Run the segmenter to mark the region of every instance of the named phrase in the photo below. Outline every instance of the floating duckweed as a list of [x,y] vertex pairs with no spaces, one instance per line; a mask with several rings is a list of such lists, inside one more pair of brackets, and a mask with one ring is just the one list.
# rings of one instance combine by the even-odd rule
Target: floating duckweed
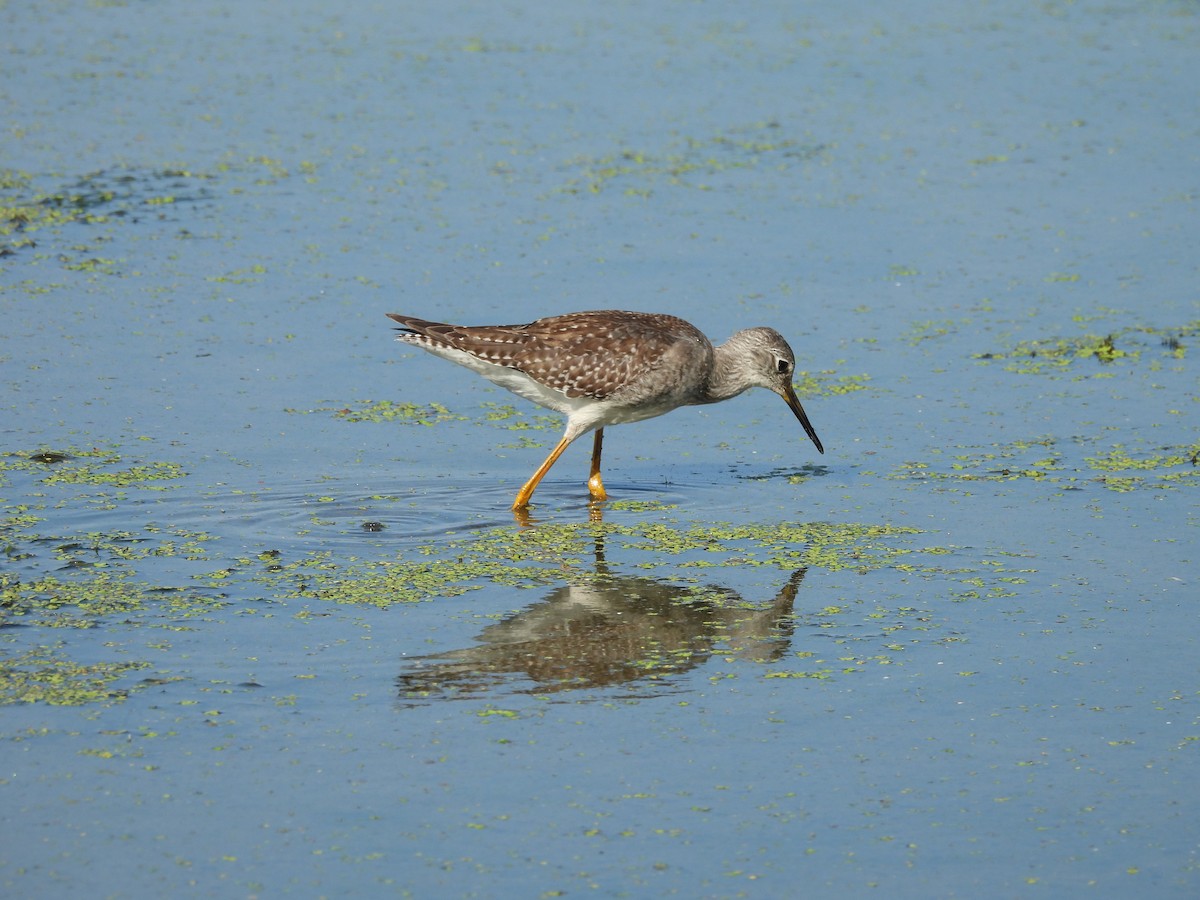
[[922,461],[909,461],[898,467],[889,478],[954,483],[1035,480],[1062,487],[1078,488],[1085,484],[1098,482],[1110,490],[1127,491],[1143,487],[1164,488],[1200,484],[1200,470],[1196,462],[1200,457],[1200,443],[1164,447],[1134,456],[1124,445],[1116,445],[1106,451],[1083,457],[1082,463],[1069,464],[1052,437],[997,445],[994,449],[950,454],[948,463],[938,466]]
[[331,413],[337,418],[350,422],[399,422],[406,424],[430,426],[443,421],[460,420],[465,418],[452,413],[444,406],[438,403],[421,404],[388,400],[362,401],[355,407],[324,407],[305,410],[292,408],[284,409],[285,413],[296,414]]
[[500,404],[492,402],[485,402],[480,405],[486,410],[484,421],[491,423],[503,423],[503,427],[512,430],[560,430],[562,426],[562,421],[560,417],[552,415],[530,415],[510,404]]
[[68,448],[64,450],[43,449],[32,453],[9,452],[0,456],[0,473],[20,471],[39,474],[42,483],[48,485],[68,484],[85,485],[102,485],[124,487],[139,486],[162,490],[164,486],[154,483],[179,479],[188,473],[176,463],[158,462],[140,463],[122,468],[115,468],[126,462],[122,455],[110,449],[96,448]]
[[[100,571],[91,578],[66,579],[48,575],[28,581],[21,581],[10,575],[0,585],[0,608],[4,609],[6,618],[21,619],[23,624],[63,627],[89,627],[102,617],[152,609],[161,613],[164,608],[177,617],[186,618],[221,607],[224,603],[223,599],[209,597],[195,590],[159,587],[134,580],[123,573]],[[158,624],[167,624],[167,619]]]
[[1125,492],[1148,486],[1159,488],[1200,484],[1200,471],[1197,467],[1197,460],[1200,456],[1200,443],[1178,447],[1168,447],[1137,457],[1130,455],[1123,445],[1117,445],[1104,454],[1085,459],[1091,469],[1101,473],[1097,478],[1107,489]]
[[678,505],[655,500],[643,500],[625,499],[608,502],[607,508],[614,511],[637,512],[646,512],[665,511],[677,508]]
[[1200,453],[1200,443],[1188,446],[1171,448],[1162,448],[1162,452],[1148,454],[1140,458],[1132,456],[1123,445],[1116,445],[1106,453],[1085,459],[1091,468],[1101,471],[1141,470],[1146,471],[1177,467],[1195,466],[1197,453]]
[[82,664],[65,658],[59,653],[61,645],[32,648],[0,661],[0,705],[39,702],[55,705],[74,706],[98,702],[123,700],[136,686],[129,688],[115,688],[114,683],[130,672],[146,668],[150,665],[143,661]]
[[42,480],[46,484],[66,484],[111,485],[121,487],[138,486],[161,490],[164,486],[147,483],[179,479],[187,475],[182,467],[173,463],[155,462],[118,470],[107,470],[96,466],[63,464],[57,467]]
[[900,339],[911,345],[916,345],[924,341],[944,337],[957,330],[959,323],[949,319],[912,322],[906,332],[901,335]]
[[[529,529],[492,529],[462,540],[417,549],[418,554],[431,558],[376,561],[338,561],[326,554],[314,554],[296,562],[277,565],[255,578],[284,596],[308,597],[332,602],[381,606],[453,596],[493,583],[521,587],[596,576],[593,557],[599,547],[619,545],[626,550],[647,553],[658,567],[666,556],[680,569],[726,566],[768,566],[790,570],[807,567],[867,572],[909,560],[908,572],[927,573],[935,570],[917,561],[922,554],[949,553],[944,549],[889,546],[887,540],[921,533],[917,529],[897,526],[814,523],[772,525],[676,524],[650,522],[630,525],[596,523],[543,525]],[[220,577],[229,578],[236,570],[224,570]]]
[[[0,243],[0,249],[10,253],[35,246],[35,240],[24,236],[43,230],[55,233],[67,225],[103,223],[115,216],[124,216],[144,206],[162,207],[205,197],[204,189],[194,189],[189,182],[202,177],[186,171],[169,169],[141,172],[130,170],[101,171],[84,176],[74,183],[57,190],[43,191],[35,189],[32,176],[10,170],[0,170],[0,238],[22,235]],[[95,257],[75,259],[60,254],[59,262],[68,270],[115,272],[114,261]],[[168,193],[161,190],[166,181],[174,190]],[[75,247],[82,252],[86,247]]]
[[730,135],[718,135],[708,138],[686,138],[669,151],[658,153],[628,148],[600,157],[580,156],[569,162],[568,166],[578,170],[579,174],[568,180],[560,190],[566,194],[599,193],[612,186],[622,186],[625,194],[633,196],[648,196],[657,186],[687,186],[705,190],[711,187],[703,180],[726,172],[768,165],[784,167],[816,157],[824,149],[818,145],[805,145],[795,140],[779,137],[776,123],[765,123]]
[[1157,339],[1158,346],[1172,358],[1183,359],[1186,351],[1185,340],[1200,335],[1200,321],[1173,328],[1130,327],[1105,334],[1089,334],[1073,337],[1022,341],[1006,351],[979,354],[974,357],[981,362],[1003,361],[1006,370],[1021,374],[1036,374],[1059,373],[1071,370],[1090,359],[1105,365],[1119,361],[1136,362],[1155,344],[1145,339],[1149,337]]
[[797,392],[804,396],[837,396],[870,389],[870,376],[865,374],[837,376],[834,370],[823,370],[818,372],[797,371],[794,383]]
[[336,411],[335,416],[349,422],[371,422],[398,421],[402,423],[429,426],[444,421],[464,418],[454,415],[444,405],[437,403],[420,404],[387,400],[372,402],[365,402],[357,409],[344,409]]

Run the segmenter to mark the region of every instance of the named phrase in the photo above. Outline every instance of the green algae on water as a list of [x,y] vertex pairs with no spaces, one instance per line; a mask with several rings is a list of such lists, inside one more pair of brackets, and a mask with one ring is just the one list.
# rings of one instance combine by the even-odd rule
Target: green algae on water
[[1084,369],[1084,365],[1103,366],[1119,363],[1128,364],[1139,362],[1145,355],[1156,352],[1160,357],[1178,360],[1185,359],[1188,343],[1200,335],[1200,320],[1176,327],[1160,328],[1133,326],[1105,333],[1020,341],[1008,349],[977,354],[974,358],[982,363],[1002,362],[1007,371],[1022,374],[1098,374],[1099,368]]
[[[208,194],[200,182],[207,177],[184,169],[170,168],[143,170],[117,168],[86,174],[60,187],[47,189],[35,186],[33,175],[12,170],[0,170],[0,255],[10,255],[36,246],[43,233],[57,235],[71,225],[95,225],[130,216],[148,208],[161,209],[166,206],[204,199]],[[115,261],[95,257],[75,258],[60,252],[59,259],[65,269],[80,271],[116,272]],[[73,251],[87,253],[91,248],[86,245],[75,245]]]
[[647,522],[636,524],[548,524],[529,529],[495,528],[465,538],[417,548],[416,558],[400,557],[384,560],[338,559],[327,553],[311,554],[291,562],[274,561],[271,572],[258,572],[253,579],[278,596],[320,599],[332,602],[384,607],[397,603],[425,601],[457,595],[489,585],[527,587],[596,576],[596,554],[601,543],[608,551],[619,549],[635,558],[634,568],[660,569],[667,565],[683,572],[730,567],[764,566],[790,571],[804,567],[863,573],[903,564],[905,573],[945,571],[930,560],[949,551],[895,545],[893,540],[920,534],[918,529],[899,526],[828,523],[785,523],[768,525],[688,524]]
[[852,375],[839,375],[833,370],[822,370],[817,372],[797,371],[793,384],[798,394],[806,396],[834,397],[872,389],[870,376],[866,374]]
[[598,194],[612,187],[620,187],[625,195],[647,197],[660,187],[683,186],[703,190],[711,189],[709,181],[724,173],[768,166],[783,169],[814,159],[823,151],[823,146],[806,144],[783,135],[777,122],[769,122],[703,138],[683,137],[666,150],[645,150],[624,148],[602,156],[579,156],[569,161],[567,167],[578,172],[559,189],[564,194]]
[[1009,482],[1024,480],[1042,482],[1060,489],[1082,489],[1092,484],[1123,492],[1143,488],[1163,490],[1200,486],[1200,443],[1135,450],[1121,444],[1089,450],[1079,457],[1079,446],[1091,443],[1080,439],[1062,441],[1051,437],[995,445],[989,448],[960,446],[938,454],[930,461],[908,461],[897,467],[888,477],[895,479],[933,482],[945,485],[967,486],[973,482]]
[[137,624],[165,628],[181,628],[184,620],[209,613],[224,606],[225,599],[197,588],[155,585],[136,579],[127,572],[100,570],[72,579],[49,574],[23,580],[9,573],[0,576],[0,622],[30,626],[61,628],[94,628],[105,618],[118,615],[128,617],[141,613],[150,613],[150,618],[140,618]]
[[183,467],[174,463],[150,461],[127,464],[125,457],[113,449],[93,448],[71,448],[64,450],[40,450],[32,453],[12,452],[0,454],[0,477],[10,472],[38,473],[42,485],[64,485],[138,487],[159,490],[172,486],[159,483],[179,480],[187,474]]
[[63,656],[60,645],[30,648],[0,660],[0,705],[40,702],[58,706],[76,706],[101,702],[123,701],[134,687],[116,687],[117,682],[131,672],[147,668],[150,664],[142,661],[122,662],[106,662],[83,664]]
[[408,402],[399,402],[385,399],[377,401],[361,401],[354,406],[340,407],[323,407],[305,410],[292,408],[283,411],[290,414],[330,413],[336,418],[352,423],[368,422],[398,422],[402,424],[430,426],[446,421],[463,420],[465,417],[454,414],[441,404],[437,403],[420,404]]

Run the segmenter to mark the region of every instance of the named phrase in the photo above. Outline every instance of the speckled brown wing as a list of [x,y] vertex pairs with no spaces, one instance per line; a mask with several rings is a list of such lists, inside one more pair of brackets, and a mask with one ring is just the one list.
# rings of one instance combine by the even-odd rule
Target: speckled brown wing
[[483,361],[502,366],[514,367],[518,346],[530,340],[523,330],[529,326],[460,326],[426,320],[414,317],[388,313],[388,317],[401,324],[400,331],[408,332],[400,336],[400,340],[420,346],[442,347],[465,352]]
[[569,396],[606,400],[627,386],[638,384],[647,373],[657,368],[667,353],[682,342],[704,347],[709,341],[698,329],[681,319],[667,315],[605,310],[548,317],[523,325],[483,326],[456,326],[396,315],[388,314],[414,335],[413,343],[427,342],[463,351],[489,363],[517,369],[542,384]]
[[525,331],[533,340],[523,345],[515,364],[524,372],[545,385],[564,392],[569,397],[586,397],[598,400],[610,399],[629,386],[645,387],[645,377],[660,366],[669,352],[682,344],[705,346],[709,343],[702,333],[684,320],[665,315],[606,310],[571,314],[541,319],[525,327]]

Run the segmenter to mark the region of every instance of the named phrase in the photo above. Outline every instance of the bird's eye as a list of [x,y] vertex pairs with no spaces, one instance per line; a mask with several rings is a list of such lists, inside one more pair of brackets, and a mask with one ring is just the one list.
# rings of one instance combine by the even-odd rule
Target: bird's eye
[[777,366],[777,374],[785,375],[790,372],[791,366],[787,360],[783,359],[778,359],[776,364]]

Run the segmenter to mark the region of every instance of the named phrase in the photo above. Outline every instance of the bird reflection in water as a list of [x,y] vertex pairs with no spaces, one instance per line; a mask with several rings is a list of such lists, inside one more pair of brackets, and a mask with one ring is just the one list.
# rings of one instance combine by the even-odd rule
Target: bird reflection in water
[[642,577],[629,577],[608,572],[601,561],[594,574],[555,589],[544,599],[481,631],[476,646],[412,659],[397,680],[401,700],[409,704],[430,700],[478,697],[496,688],[538,694],[621,685],[659,691],[670,689],[674,677],[699,665],[715,654],[765,663],[782,657],[791,642],[793,604],[806,570],[796,570],[768,606],[748,606],[736,592],[725,588],[674,585]]

